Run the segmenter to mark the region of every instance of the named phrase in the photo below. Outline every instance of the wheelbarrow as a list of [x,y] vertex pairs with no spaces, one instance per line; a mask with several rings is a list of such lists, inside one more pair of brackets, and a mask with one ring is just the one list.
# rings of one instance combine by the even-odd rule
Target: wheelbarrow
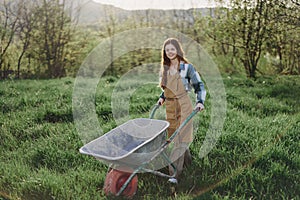
[[[167,154],[167,148],[172,142],[176,136],[198,111],[196,108],[191,113],[169,138],[167,136],[167,129],[170,123],[164,120],[153,119],[155,112],[160,107],[159,103],[152,108],[149,118],[139,118],[131,120],[115,128],[98,138],[88,143],[79,149],[80,153],[92,156],[104,162],[109,164],[109,168],[106,177],[104,185],[104,191],[106,195],[112,194],[113,195],[118,196],[122,195],[128,197],[134,196],[137,190],[137,186],[138,180],[137,173],[147,172],[164,177],[170,178],[174,178],[177,172],[175,167]],[[160,169],[169,164],[174,170],[174,174],[170,175],[161,172],[155,169]]]

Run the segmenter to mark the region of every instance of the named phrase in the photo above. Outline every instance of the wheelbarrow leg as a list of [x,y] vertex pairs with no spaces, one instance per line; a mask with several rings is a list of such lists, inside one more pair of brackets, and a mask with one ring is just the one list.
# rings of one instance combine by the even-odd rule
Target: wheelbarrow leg
[[162,154],[165,160],[166,158],[167,161],[173,169],[173,173],[174,172],[170,177],[171,178],[175,178],[175,177],[177,174],[177,169],[170,159],[165,153],[166,152],[162,152]]
[[126,188],[130,182],[136,175],[141,169],[143,167],[140,167],[134,171],[128,178],[121,188],[116,195],[116,196],[120,196],[122,193]]
[[[117,196],[117,194],[120,195],[121,193],[126,197],[133,197],[137,190],[138,180],[136,173],[135,176],[131,176],[132,174],[128,172],[118,170],[114,169],[111,169],[106,176],[103,189],[106,195],[113,195]],[[126,187],[122,186],[126,185]],[[127,183],[124,182],[128,181],[127,182]],[[123,189],[120,188],[124,187],[123,188]]]

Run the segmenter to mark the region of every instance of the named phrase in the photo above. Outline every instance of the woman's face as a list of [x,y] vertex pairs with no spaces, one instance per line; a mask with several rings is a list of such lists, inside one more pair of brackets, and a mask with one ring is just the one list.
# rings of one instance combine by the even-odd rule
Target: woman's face
[[172,44],[167,44],[165,47],[165,51],[168,58],[171,60],[175,59],[177,56],[177,51],[174,45]]

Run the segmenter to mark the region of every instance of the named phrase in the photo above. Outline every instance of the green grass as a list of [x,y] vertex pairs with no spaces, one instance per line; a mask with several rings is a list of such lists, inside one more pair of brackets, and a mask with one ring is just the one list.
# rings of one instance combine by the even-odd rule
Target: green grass
[[[226,118],[222,134],[213,150],[205,158],[199,158],[198,153],[206,134],[209,125],[211,105],[209,95],[206,104],[206,110],[197,116],[200,126],[195,134],[195,139],[191,146],[191,150],[193,157],[193,164],[186,169],[178,186],[172,189],[166,179],[152,174],[139,174],[138,190],[134,199],[173,199],[174,195],[170,191],[176,189],[176,199],[299,199],[300,191],[300,142],[300,76],[279,76],[277,77],[261,77],[256,80],[251,80],[239,77],[224,77],[227,101],[227,109]],[[107,199],[102,190],[107,170],[107,166],[93,158],[79,153],[79,148],[83,145],[74,125],[72,109],[72,96],[74,79],[70,78],[51,80],[8,80],[0,82],[0,148],[1,152],[0,177],[0,199]],[[101,127],[105,133],[118,125],[113,119],[111,104],[113,89],[119,80],[108,77],[100,81],[96,96],[96,111]],[[147,84],[133,92],[130,98],[129,118],[148,117],[150,110],[157,100],[160,90],[155,84]],[[158,112],[159,119],[163,117],[163,109]],[[130,81],[126,84],[135,84]]]

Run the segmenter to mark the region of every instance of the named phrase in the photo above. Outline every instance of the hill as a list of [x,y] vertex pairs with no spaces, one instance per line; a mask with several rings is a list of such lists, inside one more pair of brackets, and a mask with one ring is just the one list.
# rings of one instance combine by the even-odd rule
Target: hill
[[184,23],[189,25],[193,25],[195,16],[200,15],[204,16],[209,15],[214,10],[210,8],[199,8],[184,10],[165,10],[159,9],[137,10],[125,10],[114,6],[97,3],[91,0],[83,1],[78,0],[74,2],[74,9],[80,9],[79,20],[79,25],[91,25],[100,24],[106,22],[109,18],[113,17],[117,22],[123,22],[129,19],[138,22],[148,22],[154,25],[166,24],[171,22],[174,23]]

